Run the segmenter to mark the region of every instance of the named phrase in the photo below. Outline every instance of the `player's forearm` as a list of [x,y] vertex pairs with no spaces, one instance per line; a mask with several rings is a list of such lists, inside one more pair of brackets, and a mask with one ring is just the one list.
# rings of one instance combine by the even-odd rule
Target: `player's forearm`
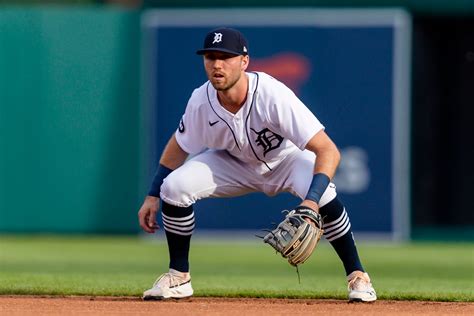
[[317,157],[314,169],[314,174],[322,173],[326,175],[331,179],[334,177],[336,171],[340,161],[340,153],[334,145],[334,148],[329,150],[319,151],[321,152],[316,153]]
[[320,131],[307,143],[306,149],[310,150],[316,154],[316,160],[314,170],[314,174],[322,173],[326,175],[332,180],[340,161],[340,155],[339,151],[334,143],[324,131]]
[[324,131],[320,131],[313,137],[305,148],[312,151],[316,154],[316,159],[313,174],[313,178],[306,196],[303,201],[302,205],[312,208],[313,210],[317,210],[320,201],[331,180],[334,176],[340,160],[340,154],[336,146]]
[[318,151],[315,165],[314,170],[314,175],[308,191],[306,196],[301,204],[302,205],[310,208],[318,212],[319,207],[319,203],[326,189],[334,175],[338,165],[340,158],[339,152],[336,147],[336,150],[323,150]]
[[170,169],[174,170],[183,164],[188,156],[188,153],[183,150],[179,145],[176,140],[174,134],[170,139],[164,150],[159,163]]
[[160,160],[160,163],[155,174],[154,178],[147,196],[147,199],[151,199],[150,203],[153,203],[160,195],[160,188],[162,184],[164,179],[174,170],[183,164],[186,159],[188,155],[186,152],[181,149],[176,140],[174,134],[170,139],[164,150]]

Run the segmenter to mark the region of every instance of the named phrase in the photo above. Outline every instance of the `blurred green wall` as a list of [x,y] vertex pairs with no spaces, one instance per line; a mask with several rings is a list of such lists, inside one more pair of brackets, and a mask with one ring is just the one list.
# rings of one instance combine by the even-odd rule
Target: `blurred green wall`
[[138,172],[139,40],[139,12],[99,7],[38,7],[34,8],[0,8],[0,232],[99,232],[122,233],[137,231]]

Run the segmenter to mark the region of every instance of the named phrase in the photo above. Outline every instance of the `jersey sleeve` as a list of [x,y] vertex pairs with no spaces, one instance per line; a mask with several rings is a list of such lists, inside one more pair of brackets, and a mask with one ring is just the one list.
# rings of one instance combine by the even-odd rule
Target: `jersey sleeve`
[[275,100],[275,111],[270,111],[270,119],[277,127],[284,136],[293,142],[296,146],[302,150],[304,150],[308,142],[315,134],[324,129],[324,126],[304,103],[288,88],[282,84],[278,91],[278,96]]
[[202,134],[199,130],[199,121],[197,116],[197,112],[193,105],[191,98],[187,105],[186,110],[181,119],[178,127],[175,133],[175,137],[177,142],[182,149],[189,154],[195,154],[200,152],[206,149],[201,138]]

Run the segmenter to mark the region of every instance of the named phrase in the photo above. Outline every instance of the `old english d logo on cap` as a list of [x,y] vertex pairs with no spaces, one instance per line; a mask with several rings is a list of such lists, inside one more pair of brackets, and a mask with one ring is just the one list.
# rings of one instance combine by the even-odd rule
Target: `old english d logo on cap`
[[196,54],[202,55],[209,51],[218,51],[238,55],[248,55],[248,43],[246,39],[241,32],[235,29],[223,27],[210,31],[206,36],[204,40],[203,48],[197,51]]
[[213,44],[218,43],[222,41],[222,33],[214,33],[214,39],[212,43]]

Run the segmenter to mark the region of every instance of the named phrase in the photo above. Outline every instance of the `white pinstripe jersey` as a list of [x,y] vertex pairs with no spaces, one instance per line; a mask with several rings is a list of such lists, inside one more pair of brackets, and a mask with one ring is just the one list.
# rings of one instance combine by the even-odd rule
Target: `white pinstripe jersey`
[[310,139],[324,127],[315,116],[296,96],[292,91],[281,82],[262,72],[249,72],[249,88],[246,102],[238,112],[233,114],[220,105],[217,96],[217,92],[209,81],[205,83],[194,91],[188,102],[186,109],[175,135],[178,143],[183,150],[190,154],[195,154],[207,149],[214,149],[227,150],[230,154],[251,167],[260,174],[264,174],[277,166],[287,155],[296,150],[303,150]]

